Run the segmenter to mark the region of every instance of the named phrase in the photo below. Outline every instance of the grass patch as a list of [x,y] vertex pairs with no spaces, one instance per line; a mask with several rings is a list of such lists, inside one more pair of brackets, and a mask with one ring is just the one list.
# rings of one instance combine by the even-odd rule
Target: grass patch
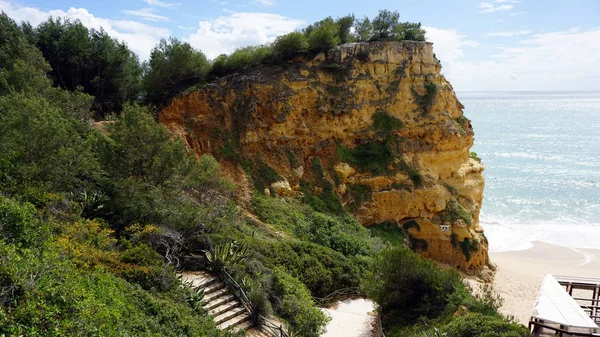
[[477,162],[481,162],[481,158],[479,157],[478,156],[476,152],[470,152],[469,156],[473,159],[477,161]]
[[308,227],[308,222],[307,215],[308,209],[303,205],[298,202],[281,198],[268,197],[260,193],[253,193],[252,200],[253,211],[260,219],[280,230],[292,235],[298,236],[301,233]]
[[249,161],[244,159],[242,162],[242,166],[245,171],[247,175],[249,175],[252,181],[254,186],[258,191],[263,192],[266,188],[270,188],[271,184],[282,179],[280,175],[270,166],[259,158]]
[[325,184],[323,191],[319,194],[316,195],[314,185],[305,181],[301,181],[300,186],[304,196],[302,201],[314,210],[318,212],[325,213],[340,214],[345,213],[340,200],[333,190],[331,184]]
[[473,215],[467,212],[464,208],[455,198],[453,200],[449,201],[444,212],[440,215],[440,219],[442,224],[447,222],[454,223],[460,219],[462,219],[467,225],[471,225],[473,222]]
[[387,140],[383,142],[370,142],[358,145],[352,148],[347,148],[337,145],[337,151],[341,160],[356,168],[362,172],[371,172],[375,175],[381,175],[389,172],[388,167],[393,161],[395,157],[394,153]]
[[404,127],[403,122],[397,118],[390,115],[385,111],[379,109],[373,116],[373,127],[376,132],[377,133],[386,137],[387,138],[391,137],[395,131],[399,130]]

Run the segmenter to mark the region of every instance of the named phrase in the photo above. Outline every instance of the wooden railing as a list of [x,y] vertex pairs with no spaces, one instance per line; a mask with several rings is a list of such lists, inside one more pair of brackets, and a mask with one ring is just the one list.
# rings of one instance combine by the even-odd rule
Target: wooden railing
[[[244,291],[237,281],[226,271],[222,270],[223,271],[218,272],[219,276],[223,282],[227,284],[233,292],[237,299],[241,302],[244,307],[252,317],[256,317],[257,314],[253,311],[252,305]],[[261,326],[261,330],[266,333],[274,337],[290,337],[281,325],[261,315],[258,315],[258,319],[262,322]]]
[[351,287],[339,289],[322,298],[313,297],[313,299],[318,306],[324,307],[332,303],[332,302],[344,299],[353,298],[366,297],[366,295],[361,291],[359,287]]

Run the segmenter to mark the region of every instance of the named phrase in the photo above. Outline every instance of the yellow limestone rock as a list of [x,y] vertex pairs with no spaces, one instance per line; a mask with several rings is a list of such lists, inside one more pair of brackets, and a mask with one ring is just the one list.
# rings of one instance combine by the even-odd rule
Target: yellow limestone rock
[[[175,98],[159,115],[159,120],[199,154],[210,153],[220,160],[233,181],[240,182],[240,189],[248,190],[239,160],[222,155],[223,148],[234,149],[255,169],[253,174],[264,173],[267,166],[282,178],[267,182],[273,193],[279,195],[299,194],[301,181],[312,188],[309,192],[318,194],[330,187],[345,205],[366,226],[392,221],[407,232],[422,255],[451,264],[464,271],[478,271],[488,264],[487,243],[478,220],[484,185],[483,166],[468,155],[473,142],[473,130],[452,87],[441,74],[441,65],[435,57],[431,43],[406,41],[345,44],[313,58],[292,61],[286,67],[266,66],[230,76],[183,96]],[[358,151],[351,155],[343,151]],[[381,151],[374,155],[368,151]]]

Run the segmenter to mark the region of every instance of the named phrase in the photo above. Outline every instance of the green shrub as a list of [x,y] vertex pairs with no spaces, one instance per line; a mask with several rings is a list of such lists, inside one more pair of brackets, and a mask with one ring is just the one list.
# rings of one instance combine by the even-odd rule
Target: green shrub
[[50,233],[50,226],[42,221],[38,216],[37,211],[33,205],[28,203],[21,203],[15,200],[4,197],[0,195],[0,231],[3,239],[10,243],[25,247],[32,247],[39,246],[47,238]]
[[314,187],[312,184],[305,181],[301,181],[301,191],[304,193],[303,202],[314,210],[321,213],[342,214],[345,212],[342,206],[338,195],[333,191],[333,187],[325,179],[321,179],[323,191],[317,195]]
[[22,93],[12,93],[5,96],[0,96],[0,168],[0,186],[6,194],[23,198],[39,206],[46,203],[50,194],[55,196],[77,198],[82,190],[92,189],[99,170],[98,163],[92,148],[92,133],[87,124],[68,116],[51,102],[44,98]]
[[362,62],[366,62],[369,61],[370,52],[367,50],[362,49],[358,51],[356,55],[358,59]]
[[473,240],[465,239],[461,242],[461,250],[464,255],[465,255],[467,261],[469,261],[471,257],[471,253],[477,251],[479,247],[477,242]]
[[275,297],[275,309],[281,317],[287,320],[293,331],[297,332],[299,336],[308,337],[317,337],[324,333],[326,325],[330,319],[320,310],[315,305],[306,287],[297,279],[289,274],[283,268],[275,268],[273,272],[275,280],[273,286]]
[[[0,335],[13,336],[21,335],[62,336],[84,335],[89,336],[101,335],[106,336],[136,335],[153,336],[180,336],[184,335],[225,336],[226,334],[219,331],[210,317],[197,312],[185,302],[184,290],[177,286],[167,293],[151,293],[118,277],[102,268],[90,270],[79,268],[70,256],[62,254],[62,248],[57,247],[43,251],[26,249],[0,242],[0,298],[9,293],[0,306]],[[176,280],[171,271],[169,276]]]
[[386,222],[384,223],[378,224],[367,227],[373,237],[377,237],[382,239],[385,242],[392,247],[401,247],[405,245],[404,242],[405,234],[396,222]]
[[265,242],[257,242],[255,248],[262,256],[261,260],[269,268],[280,266],[285,268],[287,272],[296,277],[308,288],[314,297],[324,297],[336,290],[349,287],[358,287],[362,272],[366,266],[367,260],[359,256],[355,257],[347,257],[329,248],[312,243],[293,240],[295,241],[282,241],[277,243]]
[[126,250],[121,254],[120,258],[122,262],[132,264],[136,264],[142,266],[162,265],[163,261],[162,257],[158,253],[148,246],[144,244],[139,244],[135,246]]
[[298,55],[307,51],[309,47],[309,45],[303,33],[297,32],[293,32],[278,37],[273,44],[273,54],[277,57],[281,58],[285,60],[294,58]]
[[356,220],[349,216],[342,218],[334,217],[330,215],[315,212],[310,218],[311,220],[309,230],[309,240],[320,245],[330,248],[347,256],[356,255],[367,255],[370,251],[369,232]]
[[442,270],[431,261],[424,260],[414,253],[405,248],[392,248],[383,250],[377,255],[365,276],[362,284],[368,296],[381,306],[384,325],[396,325],[409,324],[422,316],[433,318],[437,317],[445,310],[448,303],[448,296],[452,294],[456,288],[462,285],[462,280],[455,270]]
[[444,328],[445,333],[446,332],[448,337],[526,337],[531,335],[525,326],[515,323],[508,322],[499,317],[486,316],[479,313],[471,313],[457,317]]

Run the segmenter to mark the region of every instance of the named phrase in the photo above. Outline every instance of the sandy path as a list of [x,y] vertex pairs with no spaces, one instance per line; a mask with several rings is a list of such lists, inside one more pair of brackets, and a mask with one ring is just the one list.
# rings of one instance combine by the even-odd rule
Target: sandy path
[[331,316],[332,320],[327,326],[327,332],[321,336],[323,337],[372,337],[373,333],[375,316],[372,312],[376,309],[375,304],[369,300],[360,298],[358,299],[346,300],[337,302],[334,306],[323,310]]

